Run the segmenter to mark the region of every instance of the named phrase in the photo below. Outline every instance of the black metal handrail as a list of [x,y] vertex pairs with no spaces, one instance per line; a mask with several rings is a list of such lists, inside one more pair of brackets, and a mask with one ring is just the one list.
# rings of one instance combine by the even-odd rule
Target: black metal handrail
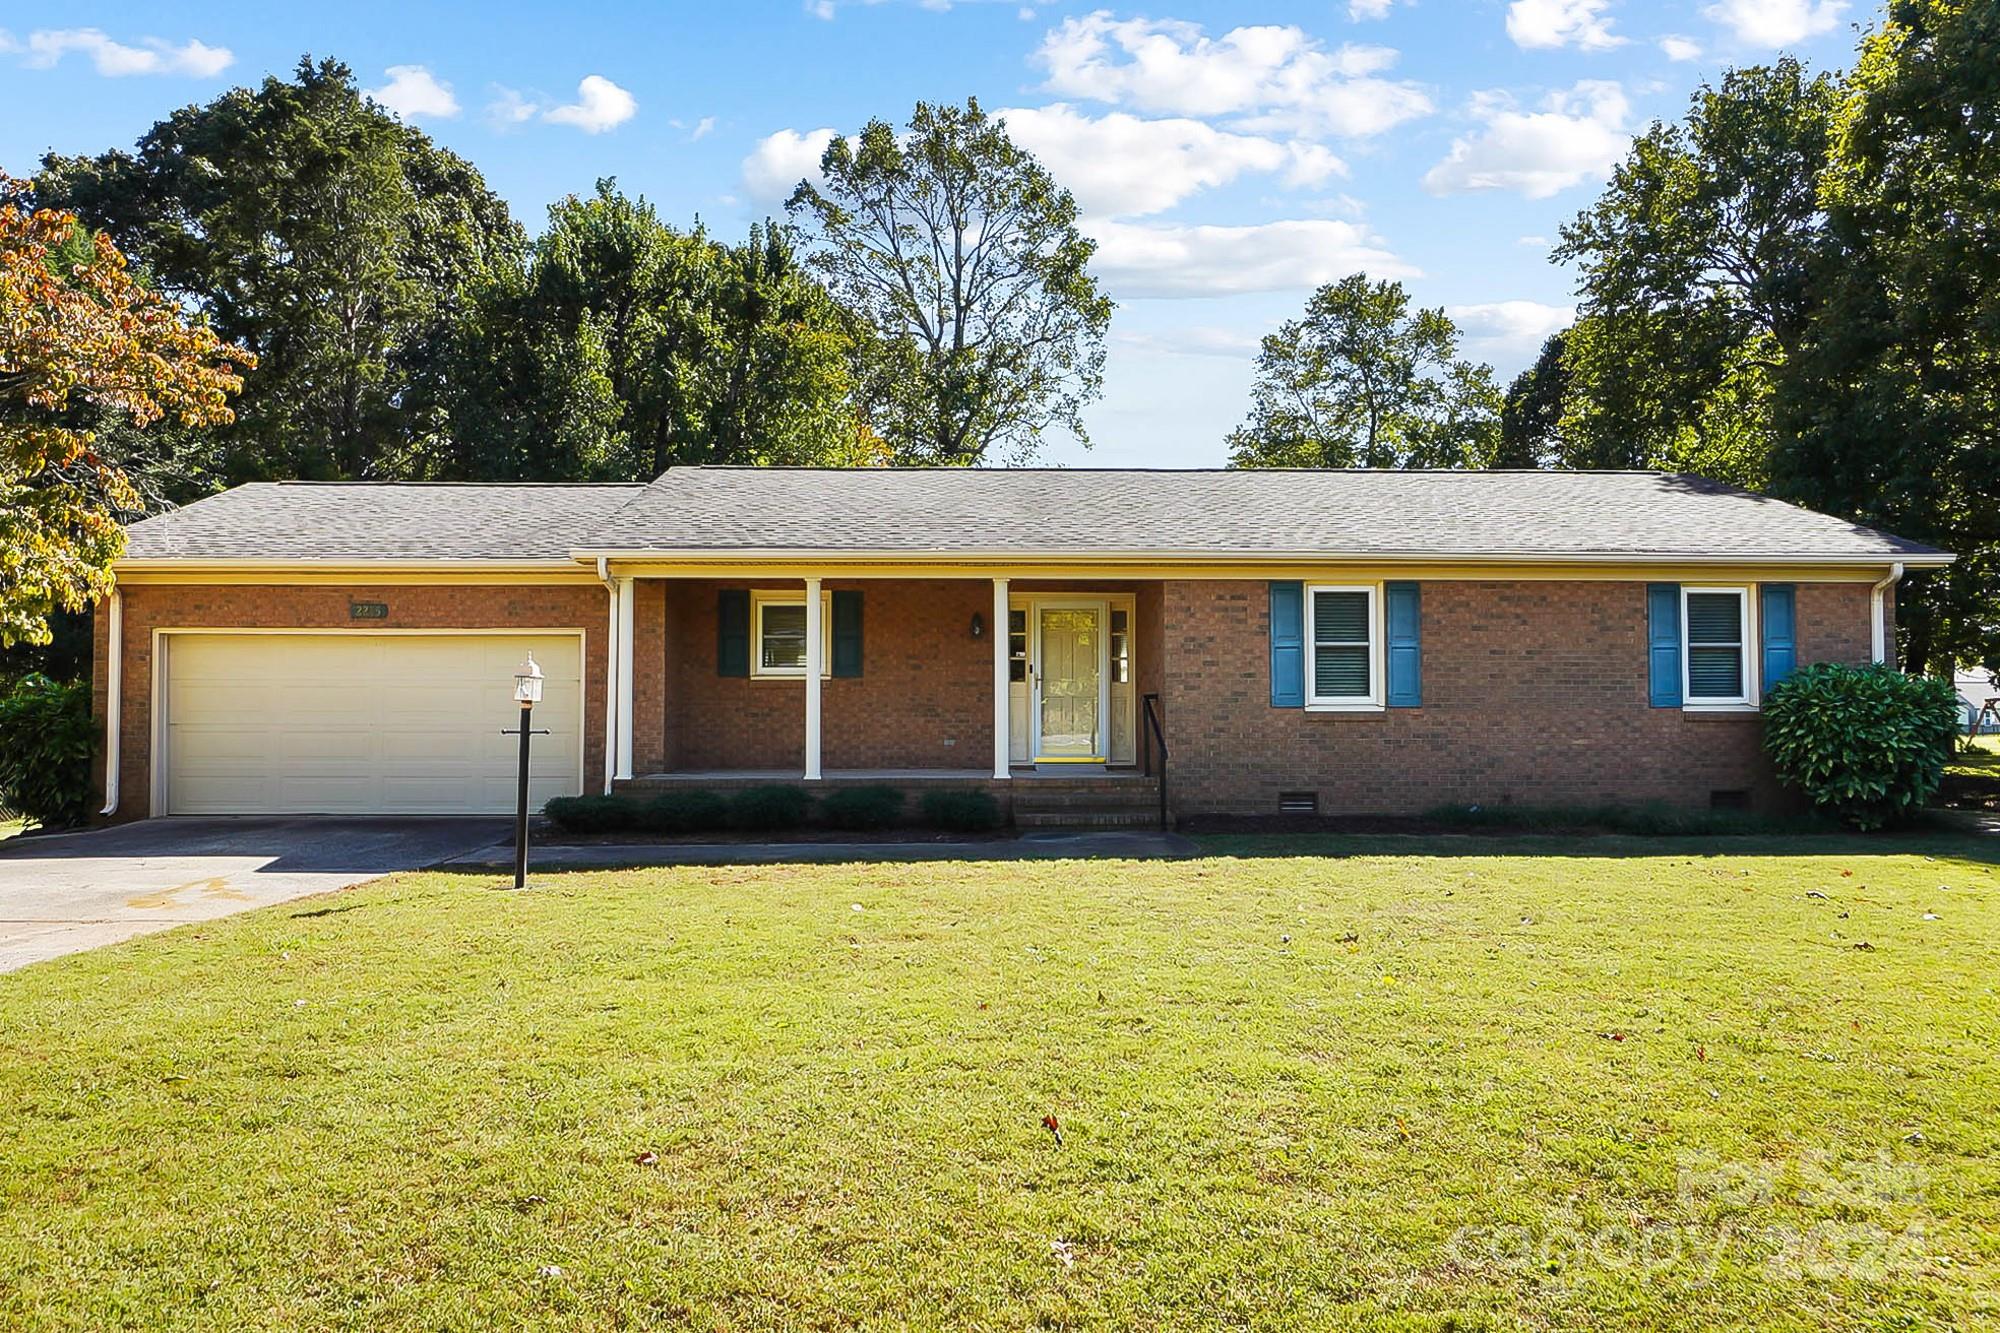
[[1167,782],[1168,749],[1158,711],[1159,694],[1147,692],[1142,699],[1144,716],[1148,734],[1148,744],[1144,746],[1144,773],[1149,776],[1153,775],[1152,750],[1157,746],[1159,757],[1158,781],[1159,825],[1162,831],[1169,830]]

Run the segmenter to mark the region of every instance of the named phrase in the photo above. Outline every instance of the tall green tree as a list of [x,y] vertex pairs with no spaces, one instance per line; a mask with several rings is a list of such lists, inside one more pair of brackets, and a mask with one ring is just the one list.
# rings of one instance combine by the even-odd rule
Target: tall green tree
[[340,478],[399,476],[426,468],[416,455],[431,444],[435,423],[411,408],[409,393],[439,354],[473,277],[517,261],[523,234],[474,168],[368,101],[344,64],[306,59],[289,81],[276,78],[176,112],[141,139],[135,152],[45,159],[37,187],[42,197],[106,231],[157,289],[201,312],[224,338],[256,353],[260,367],[238,404],[236,423],[200,441],[171,483],[174,500],[240,480],[279,477]]
[[572,196],[554,205],[525,269],[501,269],[488,276],[457,327],[437,394],[452,445],[436,459],[451,475],[476,478],[647,479],[670,465],[704,463],[843,465],[871,459],[857,418],[851,374],[854,335],[844,312],[796,258],[784,229],[754,226],[746,243],[731,246],[665,225],[649,202],[624,195],[607,179],[587,198]]
[[809,230],[812,263],[836,295],[863,323],[857,375],[869,424],[903,463],[958,465],[1031,459],[1051,430],[1065,430],[1087,444],[1081,409],[1101,393],[1104,340],[1113,307],[1087,269],[1096,245],[1078,230],[1076,202],[974,99],[962,106],[918,103],[904,134],[886,121],[872,120],[856,138],[835,137],[821,158],[822,185],[801,182],[788,208]]
[[1811,277],[1812,304],[1791,372],[1779,388],[1772,488],[1787,497],[1958,551],[1960,560],[1947,570],[1915,576],[1897,598],[1905,665],[1942,673],[1959,661],[2000,667],[2000,7],[1989,0],[1893,0],[1884,26],[1866,38],[1839,115],[1832,167],[1822,182],[1827,239]]
[[1506,393],[1501,413],[1499,467],[1532,468],[1563,465],[1567,453],[1561,431],[1562,415],[1568,398],[1570,375],[1563,359],[1569,331],[1555,333],[1544,342],[1536,361],[1513,380]]
[[1770,66],[1734,70],[1694,95],[1684,123],[1657,123],[1636,140],[1597,203],[1564,228],[1554,257],[1580,266],[1579,318],[1562,351],[1566,388],[1564,463],[1573,466],[1674,468],[1754,485],[1763,478],[1768,449],[1771,384],[1802,336],[1809,299],[1805,288],[1820,230],[1819,180],[1829,160],[1838,85],[1787,57]]
[[1302,318],[1288,321],[1262,341],[1249,418],[1227,438],[1233,467],[1348,467],[1397,468],[1490,466],[1499,458],[1501,397],[1489,367],[1458,359],[1456,328],[1442,309],[1412,309],[1408,292],[1395,281],[1372,283],[1359,273],[1315,291]]

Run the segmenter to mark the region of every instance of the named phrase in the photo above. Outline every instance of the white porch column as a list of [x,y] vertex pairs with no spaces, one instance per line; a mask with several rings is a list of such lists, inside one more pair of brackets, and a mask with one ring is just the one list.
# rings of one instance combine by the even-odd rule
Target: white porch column
[[822,778],[821,762],[823,641],[821,597],[821,579],[809,576],[805,581],[806,634],[804,779],[810,781]]
[[993,604],[991,626],[991,638],[993,645],[993,778],[1003,780],[1010,778],[1010,732],[1009,699],[1010,631],[1009,579],[996,577],[993,582]]
[[616,778],[630,779],[633,775],[634,725],[634,634],[635,608],[634,581],[630,576],[617,579],[618,630],[617,639],[618,664],[616,669],[618,688],[616,770]]
[[[618,720],[620,692],[618,677],[620,659],[619,634],[621,623],[621,581],[605,577],[608,599],[608,617],[605,659],[604,757],[603,793],[611,794],[617,770]],[[600,578],[604,576],[600,564]]]

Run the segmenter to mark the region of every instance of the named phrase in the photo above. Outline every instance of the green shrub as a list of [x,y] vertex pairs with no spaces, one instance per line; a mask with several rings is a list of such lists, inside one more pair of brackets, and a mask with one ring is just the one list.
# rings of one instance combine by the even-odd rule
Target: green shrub
[[641,808],[642,828],[663,833],[683,833],[713,831],[727,828],[730,822],[728,802],[719,793],[703,790],[667,792],[645,802]]
[[1940,783],[1960,721],[1960,706],[1950,681],[1907,675],[1886,666],[1853,667],[1823,662],[1800,669],[1770,692],[1763,704],[1765,743],[1781,779],[1802,789],[1816,808],[1864,831],[1907,820],[1925,805]]
[[1002,821],[999,803],[989,792],[976,790],[935,790],[924,793],[920,805],[922,823],[945,830],[966,832],[991,830],[1000,826]]
[[63,827],[83,823],[91,814],[96,788],[92,761],[97,752],[99,730],[91,714],[91,685],[86,681],[62,683],[40,674],[30,674],[17,681],[0,696],[0,807],[45,827]]
[[901,820],[905,805],[905,793],[894,787],[876,785],[837,788],[820,799],[820,814],[824,822],[833,828],[845,830],[876,830],[893,826]]
[[737,827],[748,830],[771,831],[798,828],[806,822],[811,806],[811,798],[803,789],[791,786],[768,785],[746,788],[737,792],[729,800],[730,821]]
[[567,832],[583,834],[634,830],[640,826],[642,804],[627,797],[593,795],[553,798],[546,803],[543,813],[553,822]]

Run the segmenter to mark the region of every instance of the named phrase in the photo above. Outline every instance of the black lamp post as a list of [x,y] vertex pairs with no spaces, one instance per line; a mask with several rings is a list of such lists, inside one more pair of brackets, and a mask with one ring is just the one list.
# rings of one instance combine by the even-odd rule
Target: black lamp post
[[531,725],[532,707],[542,699],[543,674],[530,653],[515,674],[514,698],[521,708],[518,734],[520,738],[517,801],[515,874],[514,888],[525,888],[528,847],[529,780],[530,739],[533,734],[547,734],[546,730],[536,733]]

